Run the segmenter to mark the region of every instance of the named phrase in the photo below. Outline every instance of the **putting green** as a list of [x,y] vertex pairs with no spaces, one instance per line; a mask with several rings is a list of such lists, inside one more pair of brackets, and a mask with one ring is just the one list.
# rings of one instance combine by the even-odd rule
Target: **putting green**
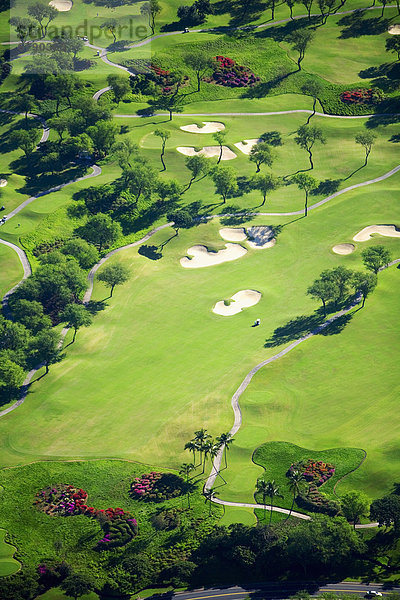
[[[7,532],[3,529],[0,529],[0,576],[5,576],[13,574],[17,572],[21,567],[19,562],[13,558],[16,548],[5,541],[5,537]],[[1,488],[0,493],[1,495]]]

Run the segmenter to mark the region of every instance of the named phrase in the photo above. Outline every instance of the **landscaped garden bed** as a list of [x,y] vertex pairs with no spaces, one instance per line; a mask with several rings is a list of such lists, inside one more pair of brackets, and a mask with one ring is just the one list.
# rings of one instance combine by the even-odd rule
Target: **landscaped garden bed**
[[259,82],[260,78],[255,75],[251,70],[244,66],[238,65],[234,59],[219,55],[215,57],[215,64],[214,71],[210,79],[211,82],[227,87],[249,87]]
[[135,478],[131,485],[131,496],[136,499],[155,502],[161,502],[181,495],[185,491],[186,485],[183,479],[172,473],[164,473],[152,472]]

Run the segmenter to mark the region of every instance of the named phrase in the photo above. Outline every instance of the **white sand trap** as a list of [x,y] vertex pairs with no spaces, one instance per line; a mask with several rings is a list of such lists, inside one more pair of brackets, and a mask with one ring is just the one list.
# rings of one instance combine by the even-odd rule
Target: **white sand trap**
[[0,179],[0,187],[5,187],[8,183],[9,182],[5,179]]
[[400,24],[397,24],[389,26],[388,31],[389,34],[394,35],[400,35]]
[[400,237],[400,231],[395,226],[391,225],[371,225],[373,226],[368,226],[363,229],[353,237],[353,240],[357,242],[362,242],[367,241],[371,238],[372,234],[378,234],[382,236],[393,237]]
[[261,141],[261,139],[248,139],[234,144],[241,152],[247,155],[249,155],[252,149],[255,145]]
[[71,0],[50,0],[49,5],[56,9],[60,12],[66,12],[70,10],[71,10],[73,3]]
[[342,255],[347,255],[353,253],[355,249],[354,245],[350,243],[342,243],[344,244],[339,244],[332,247],[332,251],[337,254]]
[[[220,151],[219,146],[206,146],[197,152],[194,147],[177,147],[178,152],[187,156],[204,155],[206,158],[219,157]],[[238,156],[233,152],[226,146],[223,146],[222,156],[221,160],[230,160],[234,159]]]
[[180,259],[180,264],[185,268],[196,268],[207,267],[238,259],[246,254],[247,250],[240,245],[227,243],[226,248],[216,252],[210,252],[204,245],[197,245],[193,246],[187,250],[187,254],[193,258],[184,257]]
[[218,231],[223,239],[230,242],[239,242],[247,240],[247,235],[244,228],[233,228],[225,227],[227,228],[222,228]]
[[181,125],[180,129],[186,132],[193,133],[198,133],[209,134],[219,132],[225,129],[224,123],[204,121],[204,127],[198,127],[198,125],[194,124],[182,126]]
[[240,312],[244,309],[256,305],[260,301],[261,297],[261,293],[257,291],[253,290],[243,290],[238,292],[231,297],[232,302],[228,305],[225,305],[224,301],[220,301],[216,303],[213,309],[213,313],[223,316],[231,316],[236,314]]
[[267,226],[254,226],[247,229],[247,232],[249,239],[247,243],[251,248],[256,249],[265,249],[273,247],[276,243],[276,239],[274,237],[274,233],[272,228]]

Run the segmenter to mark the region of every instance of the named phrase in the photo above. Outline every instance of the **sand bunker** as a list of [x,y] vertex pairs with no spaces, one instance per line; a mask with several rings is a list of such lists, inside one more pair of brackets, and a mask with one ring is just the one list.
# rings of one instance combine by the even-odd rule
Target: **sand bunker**
[[234,144],[241,152],[247,155],[249,155],[253,146],[254,146],[262,140],[260,139],[248,139]]
[[[200,151],[196,151],[194,147],[177,147],[177,151],[187,156],[204,155],[206,158],[219,157],[220,151],[219,146],[205,146]],[[223,146],[222,156],[221,160],[230,160],[234,159],[238,156],[233,152],[226,146]]]
[[337,254],[342,255],[346,255],[350,254],[355,251],[355,247],[353,244],[349,243],[342,243],[344,244],[339,244],[332,247],[332,251]]
[[225,129],[225,125],[223,123],[215,122],[211,122],[203,121],[204,127],[198,127],[198,125],[194,124],[182,126],[181,125],[180,129],[186,132],[193,133],[200,133],[207,134],[219,132]]
[[193,246],[187,250],[187,254],[193,258],[184,257],[180,259],[180,264],[185,268],[196,268],[207,267],[234,260],[240,258],[246,254],[247,250],[240,245],[227,243],[226,248],[216,252],[210,252],[204,245],[197,245]]
[[247,229],[247,233],[249,238],[248,242],[247,242],[250,247],[254,249],[265,249],[273,247],[277,241],[274,237],[274,232],[272,228],[267,226],[254,226]]
[[389,34],[394,35],[400,35],[400,24],[397,24],[389,26],[388,31]]
[[5,179],[0,179],[0,187],[5,187],[8,183],[9,182]]
[[247,240],[247,236],[246,232],[244,228],[233,228],[225,227],[227,228],[222,228],[218,231],[223,239],[230,242],[239,242]]
[[70,10],[71,10],[73,3],[71,0],[50,0],[49,5],[56,9],[60,12],[66,12]]
[[357,242],[362,242],[367,241],[371,238],[372,234],[378,234],[382,236],[393,237],[400,237],[400,231],[395,226],[391,225],[371,225],[373,226],[368,226],[363,229],[353,237],[353,240]]
[[213,309],[213,313],[223,316],[231,316],[236,314],[240,312],[245,308],[253,306],[259,302],[261,298],[261,294],[257,291],[253,290],[243,290],[238,292],[231,297],[232,302],[227,306],[224,301],[220,301],[216,303]]

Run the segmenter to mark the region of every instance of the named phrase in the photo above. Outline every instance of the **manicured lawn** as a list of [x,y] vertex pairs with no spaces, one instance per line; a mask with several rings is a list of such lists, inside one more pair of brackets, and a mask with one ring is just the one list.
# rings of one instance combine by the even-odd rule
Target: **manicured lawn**
[[8,247],[0,243],[0,263],[1,267],[0,272],[0,298],[19,281],[23,274],[22,266],[15,251]]
[[[5,576],[10,575],[17,572],[20,568],[20,563],[13,558],[16,548],[5,541],[6,532],[4,529],[0,529],[0,576]],[[0,490],[0,494],[3,492]]]

